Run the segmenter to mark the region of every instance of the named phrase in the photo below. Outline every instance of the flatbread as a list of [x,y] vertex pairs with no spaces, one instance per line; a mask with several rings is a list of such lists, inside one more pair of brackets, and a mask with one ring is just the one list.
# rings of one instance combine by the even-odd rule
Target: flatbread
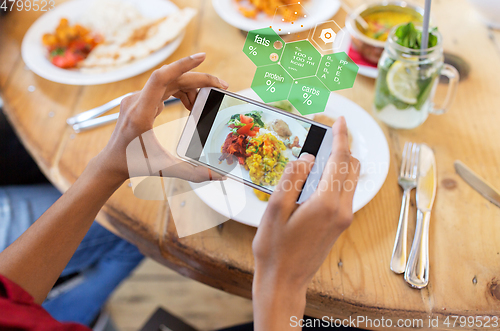
[[196,14],[196,10],[191,8],[185,8],[167,17],[155,18],[155,19],[140,17],[117,29],[113,35],[103,43],[94,48],[87,58],[78,64],[80,68],[93,68],[114,67],[126,64],[134,60],[143,58],[165,46],[179,36],[190,21]]
[[115,0],[94,0],[91,4],[86,12],[82,16],[79,21],[80,24],[101,35],[107,40],[112,39],[122,27],[124,27],[137,21],[143,19],[143,16],[136,6],[127,1]]

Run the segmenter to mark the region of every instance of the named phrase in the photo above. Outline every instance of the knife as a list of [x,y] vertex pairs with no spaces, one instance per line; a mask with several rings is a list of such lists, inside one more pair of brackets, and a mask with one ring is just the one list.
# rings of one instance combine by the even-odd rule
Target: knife
[[404,278],[411,287],[422,289],[428,285],[429,273],[429,228],[431,213],[436,194],[437,182],[437,178],[435,157],[431,148],[421,143],[419,155],[419,169],[416,198],[417,204],[417,217],[415,233],[413,241],[405,271]]
[[485,198],[496,206],[500,207],[500,193],[496,190],[488,183],[459,160],[456,160],[454,163],[455,169],[462,179]]

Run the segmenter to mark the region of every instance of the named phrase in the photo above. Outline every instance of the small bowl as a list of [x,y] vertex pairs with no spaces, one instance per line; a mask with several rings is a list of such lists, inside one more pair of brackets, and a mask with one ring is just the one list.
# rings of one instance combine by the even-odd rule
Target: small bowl
[[355,9],[352,13],[352,15],[348,15],[346,18],[345,26],[351,37],[352,43],[352,47],[364,57],[368,61],[376,65],[381,56],[384,49],[385,41],[376,40],[365,35],[359,30],[354,18],[358,16],[364,17],[363,16],[377,12],[386,11],[393,11],[405,13],[410,13],[410,14],[422,17],[424,12],[423,8],[401,1],[395,2],[384,2],[367,5],[363,5]]

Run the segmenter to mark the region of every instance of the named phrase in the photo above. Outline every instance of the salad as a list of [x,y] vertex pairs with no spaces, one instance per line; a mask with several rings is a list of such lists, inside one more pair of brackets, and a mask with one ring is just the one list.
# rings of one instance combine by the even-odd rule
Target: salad
[[[228,121],[227,126],[230,130],[221,147],[221,155],[218,162],[226,162],[229,166],[236,161],[247,170],[251,181],[261,186],[275,186],[279,181],[289,160],[289,156],[298,157],[301,150],[300,140],[298,136],[293,134],[288,124],[282,119],[277,119],[271,120],[265,123],[262,116],[262,111],[253,111],[246,113],[232,115]],[[266,202],[270,195],[258,193],[254,190],[258,198]]]

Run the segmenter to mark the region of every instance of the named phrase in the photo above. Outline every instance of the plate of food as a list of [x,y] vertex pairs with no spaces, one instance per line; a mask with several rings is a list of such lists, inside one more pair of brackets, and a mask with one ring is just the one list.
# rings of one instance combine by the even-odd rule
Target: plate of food
[[[287,162],[296,160],[309,126],[304,122],[276,113],[255,114],[255,106],[249,104],[242,105],[227,105],[220,111],[209,134],[205,152],[214,157],[207,157],[217,164],[217,168],[230,172],[236,169],[243,178],[259,185],[266,186],[272,191],[279,180],[280,174],[280,166],[284,167]],[[337,117],[345,116],[349,132],[349,143],[352,154],[361,161],[360,175],[353,202],[353,211],[356,212],[366,205],[378,192],[385,181],[388,172],[390,159],[388,143],[383,132],[373,118],[355,103],[337,94],[332,93],[324,112],[306,117],[326,125],[332,126]],[[208,185],[190,184],[197,196],[207,205],[222,215],[248,225],[258,227],[267,205],[268,195],[229,178],[222,182],[228,195],[238,192],[241,201],[240,190],[244,190],[244,203],[227,206],[227,201],[221,198],[219,184]],[[256,93],[250,88],[237,93],[246,97],[262,102]],[[236,139],[228,140],[237,130],[248,130],[241,133],[248,137],[248,141],[240,142]],[[286,101],[272,104],[277,107],[298,114],[294,108]],[[272,164],[276,174],[269,171],[262,176],[264,164]],[[273,147],[268,150],[267,160],[264,151],[255,148],[255,146],[267,146]],[[227,157],[230,153],[232,158]]]
[[170,56],[179,46],[183,38],[185,27],[196,14],[196,10],[191,8],[180,9],[170,1],[160,0],[107,0],[90,2],[86,0],[72,0],[57,6],[37,19],[25,34],[22,44],[22,57],[27,66],[38,75],[48,80],[68,85],[90,85],[103,84],[122,80],[137,75],[154,67]]
[[289,0],[263,1],[256,0],[212,0],[213,6],[218,15],[229,24],[241,30],[248,31],[271,26],[279,34],[295,33],[308,30],[313,28],[320,22],[324,22],[329,20],[336,14],[340,7],[340,1],[336,0],[301,0],[303,1]]

